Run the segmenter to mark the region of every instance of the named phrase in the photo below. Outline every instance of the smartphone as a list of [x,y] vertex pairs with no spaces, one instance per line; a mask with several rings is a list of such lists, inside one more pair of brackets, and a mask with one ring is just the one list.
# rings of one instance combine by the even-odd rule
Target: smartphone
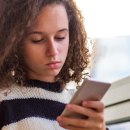
[[[72,104],[74,104],[81,105],[83,101],[100,101],[111,85],[111,83],[110,82],[102,81],[92,78],[85,78],[82,84],[72,98],[69,103]],[[61,115],[62,116],[73,118],[80,118],[85,119],[88,118],[84,115],[71,111],[70,111],[66,109],[65,108]]]

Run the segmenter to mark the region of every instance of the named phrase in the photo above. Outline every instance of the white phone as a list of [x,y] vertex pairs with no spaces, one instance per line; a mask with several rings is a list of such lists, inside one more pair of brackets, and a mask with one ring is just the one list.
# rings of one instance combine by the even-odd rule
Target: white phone
[[[72,98],[69,103],[72,104],[74,104],[81,105],[83,101],[100,101],[104,95],[111,85],[111,83],[109,82],[102,81],[92,78],[85,78],[82,84]],[[83,118],[81,119],[87,118],[86,116],[72,111],[70,111],[66,109],[65,108],[61,115],[62,116],[73,118]]]

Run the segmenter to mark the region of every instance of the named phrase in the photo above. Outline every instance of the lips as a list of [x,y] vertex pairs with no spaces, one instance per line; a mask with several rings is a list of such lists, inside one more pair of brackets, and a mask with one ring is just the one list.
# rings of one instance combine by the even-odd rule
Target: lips
[[45,65],[53,64],[60,63],[59,61],[54,61],[52,62],[51,62]]
[[55,69],[59,67],[60,66],[60,62],[58,61],[55,61],[51,62],[45,65],[49,68],[54,69]]

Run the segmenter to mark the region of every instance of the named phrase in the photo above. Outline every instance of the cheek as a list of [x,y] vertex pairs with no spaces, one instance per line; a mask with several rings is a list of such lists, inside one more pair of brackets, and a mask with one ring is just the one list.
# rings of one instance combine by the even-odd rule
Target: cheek
[[65,47],[66,56],[68,54],[69,44],[69,39],[68,37],[67,43]]
[[69,41],[68,39],[66,43],[65,41],[65,43],[62,47],[61,51],[62,55],[62,59],[63,57],[65,61],[66,58],[68,53]]
[[[29,63],[27,62],[34,63],[42,61],[41,60],[42,57],[43,59],[43,51],[44,51],[41,47],[31,46],[27,45],[24,50],[25,50],[25,55],[24,56],[25,62]],[[41,54],[41,52],[42,52],[42,53]]]

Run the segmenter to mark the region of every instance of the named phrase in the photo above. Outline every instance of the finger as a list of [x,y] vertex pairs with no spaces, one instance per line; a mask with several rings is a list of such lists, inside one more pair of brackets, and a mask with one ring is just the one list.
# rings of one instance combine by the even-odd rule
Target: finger
[[[87,128],[74,126],[69,125],[71,126],[67,125],[59,125],[62,127],[69,130],[101,130],[102,128],[102,127],[98,125],[95,127],[89,128],[85,127]],[[103,129],[105,130],[107,128]]]
[[[101,129],[103,125],[103,122],[105,125],[104,121],[97,120],[96,122],[96,120],[88,119],[87,120],[83,119],[79,119],[64,117],[58,116],[56,120],[58,121],[59,125],[63,125],[64,126],[68,125],[69,126],[74,126],[75,129],[75,127],[78,128],[83,128],[81,129],[86,128],[90,130],[91,129]],[[66,125],[64,125],[65,123]]]
[[94,110],[89,108],[85,108],[82,106],[77,105],[73,104],[68,104],[66,105],[66,109],[68,109],[68,110],[76,112],[87,116],[88,117],[95,117],[97,115],[97,111]]
[[83,101],[82,106],[88,108],[92,108],[98,111],[99,112],[103,112],[104,110],[104,104],[100,101]]
[[63,124],[72,125],[70,126],[84,127],[89,128],[93,126],[93,122],[92,122],[88,120],[83,119],[71,118],[63,117],[59,116],[60,117],[57,117],[56,121],[57,119],[58,123],[62,125]]
[[88,128],[89,129],[85,128],[77,127],[73,126],[61,125],[60,125],[62,128],[70,130],[91,130]]

